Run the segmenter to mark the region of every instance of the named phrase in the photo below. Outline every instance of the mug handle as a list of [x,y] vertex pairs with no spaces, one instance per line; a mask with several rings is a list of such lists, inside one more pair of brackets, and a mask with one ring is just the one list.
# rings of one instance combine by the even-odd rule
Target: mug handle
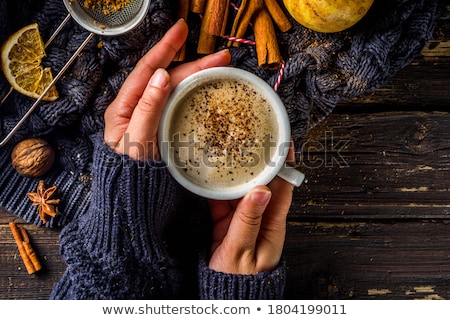
[[305,178],[304,174],[293,167],[289,165],[285,164],[280,170],[277,175],[281,178],[288,182],[297,187],[301,185]]

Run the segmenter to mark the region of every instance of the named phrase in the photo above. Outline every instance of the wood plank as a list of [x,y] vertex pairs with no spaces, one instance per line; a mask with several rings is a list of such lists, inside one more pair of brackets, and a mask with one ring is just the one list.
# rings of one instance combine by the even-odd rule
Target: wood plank
[[312,219],[406,219],[450,219],[450,194],[448,181],[450,180],[450,141],[448,137],[450,130],[450,113],[392,112],[388,113],[333,114],[320,125],[311,131],[300,155],[301,159],[300,170],[306,174],[306,182],[295,191],[295,199],[291,216],[305,220]]
[[362,222],[344,223],[340,222],[332,223],[324,222],[314,223],[307,222],[303,223],[289,223],[285,252],[288,268],[287,298],[300,299],[450,299],[450,224],[446,222],[426,222],[378,223]]
[[[353,112],[358,112],[357,108],[364,104],[366,109],[371,108],[375,108],[379,110],[394,110],[398,111],[407,110],[426,110],[426,107],[432,106],[434,110],[447,110],[449,97],[449,87],[450,59],[438,58],[432,64],[422,65],[419,58],[415,62],[397,73],[394,78],[390,78],[383,87],[376,89],[365,95],[339,103],[338,107],[348,110],[352,107]],[[445,50],[450,53],[450,47]]]
[[[2,209],[0,210],[0,299],[48,299],[52,289],[61,276],[64,271],[65,266],[59,254],[59,230],[38,227],[27,223]],[[8,225],[9,221],[13,221],[25,228],[30,238],[30,241],[43,267],[39,273],[29,275],[26,270],[14,239]]]

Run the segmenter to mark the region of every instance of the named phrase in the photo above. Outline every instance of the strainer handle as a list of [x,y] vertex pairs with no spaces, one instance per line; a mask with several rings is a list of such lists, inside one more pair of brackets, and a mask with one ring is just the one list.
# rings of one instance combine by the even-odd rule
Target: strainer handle
[[21,126],[27,118],[28,118],[50,89],[61,77],[64,73],[66,71],[89,42],[95,34],[91,32],[80,46],[62,68],[59,72],[53,79],[49,85],[48,85],[37,99],[33,104],[18,122],[14,127],[0,143],[0,147],[4,146],[12,137]]
[[71,18],[71,17],[70,13],[68,13],[65,18],[53,33],[47,41],[44,46],[47,47],[56,37],[59,33],[64,27]]

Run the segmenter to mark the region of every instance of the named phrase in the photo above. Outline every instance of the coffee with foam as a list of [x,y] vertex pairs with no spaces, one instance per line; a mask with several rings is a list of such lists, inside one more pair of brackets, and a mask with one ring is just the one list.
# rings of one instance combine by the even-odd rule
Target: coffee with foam
[[244,80],[223,79],[202,83],[188,94],[178,106],[170,123],[169,135],[172,139],[171,144],[174,153],[174,163],[189,180],[196,184],[206,186],[213,189],[232,188],[250,181],[264,170],[271,162],[272,157],[276,151],[278,132],[275,114],[270,104],[254,85]]
[[223,200],[238,199],[248,194],[253,187],[268,184],[277,176],[298,187],[305,178],[304,174],[285,164],[290,145],[291,133],[289,118],[284,105],[277,93],[263,79],[247,71],[232,67],[215,67],[199,71],[182,80],[171,93],[161,117],[158,130],[158,145],[162,160],[167,164],[167,169],[174,179],[188,190],[205,198]]

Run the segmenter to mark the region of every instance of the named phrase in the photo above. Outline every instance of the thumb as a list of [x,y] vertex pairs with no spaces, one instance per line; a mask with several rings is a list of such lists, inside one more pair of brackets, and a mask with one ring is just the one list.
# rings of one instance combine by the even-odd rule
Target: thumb
[[232,242],[228,244],[237,251],[255,250],[257,240],[260,229],[263,214],[271,198],[271,192],[269,188],[265,186],[257,186],[251,190],[251,192],[241,199],[237,206],[229,227],[227,238]]
[[164,69],[160,68],[155,71],[150,80],[141,98],[133,111],[125,136],[123,137],[119,146],[125,149],[121,152],[131,156],[131,158],[145,160],[150,159],[159,160],[159,154],[157,148],[157,131],[161,115],[170,93],[170,84],[169,86],[170,77],[169,73]]

